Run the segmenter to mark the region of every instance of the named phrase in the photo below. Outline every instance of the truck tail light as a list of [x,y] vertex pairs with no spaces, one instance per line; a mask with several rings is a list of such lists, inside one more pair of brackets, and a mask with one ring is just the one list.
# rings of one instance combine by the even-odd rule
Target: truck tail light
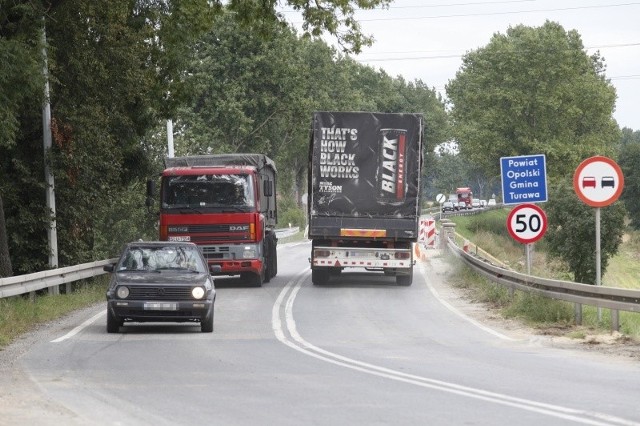
[[160,240],[165,241],[169,240],[168,239],[168,226],[166,225],[161,225],[160,227],[159,234]]
[[328,257],[330,256],[330,252],[329,250],[317,249],[319,250],[314,250],[314,256],[315,258],[324,257]]
[[395,259],[400,259],[398,260],[405,259],[410,259],[411,255],[411,252],[407,251],[406,252],[402,251],[404,252],[396,252],[395,255]]

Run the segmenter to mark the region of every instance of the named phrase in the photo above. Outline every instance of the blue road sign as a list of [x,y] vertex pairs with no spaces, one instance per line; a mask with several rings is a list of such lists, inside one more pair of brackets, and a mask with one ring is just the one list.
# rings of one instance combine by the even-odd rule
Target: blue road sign
[[500,157],[502,182],[503,203],[507,205],[514,204],[547,202],[546,165],[545,154],[535,155],[511,157]]

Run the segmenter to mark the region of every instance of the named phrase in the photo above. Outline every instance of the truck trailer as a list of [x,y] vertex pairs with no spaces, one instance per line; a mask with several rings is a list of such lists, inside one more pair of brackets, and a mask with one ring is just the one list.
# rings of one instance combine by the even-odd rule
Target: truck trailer
[[332,275],[338,275],[346,268],[358,268],[394,276],[398,285],[411,285],[413,277],[413,244],[417,241],[420,214],[423,118],[421,114],[407,113],[340,112],[314,112],[310,142],[308,176],[309,193],[308,211],[309,237],[312,241],[311,258],[312,280],[315,285],[326,284]]
[[214,275],[238,276],[247,284],[259,287],[277,274],[277,241],[275,229],[277,219],[276,196],[276,168],[274,162],[264,154],[220,154],[166,158],[161,180],[159,234],[160,240],[173,241],[189,241],[198,244]]

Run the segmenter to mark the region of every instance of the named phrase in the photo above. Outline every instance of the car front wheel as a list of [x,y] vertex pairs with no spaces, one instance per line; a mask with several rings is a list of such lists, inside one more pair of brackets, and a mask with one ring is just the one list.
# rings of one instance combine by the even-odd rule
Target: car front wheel
[[201,323],[201,332],[205,333],[209,333],[213,332],[214,326],[214,318],[213,307],[207,318],[202,320]]
[[118,333],[120,328],[123,324],[123,322],[115,317],[109,308],[107,310],[107,332],[110,333]]

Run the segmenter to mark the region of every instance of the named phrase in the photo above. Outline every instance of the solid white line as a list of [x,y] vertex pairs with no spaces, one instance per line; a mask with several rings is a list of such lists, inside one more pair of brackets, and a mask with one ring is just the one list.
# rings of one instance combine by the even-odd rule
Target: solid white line
[[[305,340],[299,335],[293,314],[293,305],[296,297],[309,270],[307,268],[301,275],[287,283],[279,295],[272,309],[272,326],[276,336],[280,341],[291,348],[307,355],[332,364],[342,366],[357,371],[423,387],[517,408],[580,423],[594,425],[608,425],[612,424],[631,425],[637,425],[637,423],[603,413],[581,411],[560,406],[543,403],[456,384],[409,374],[393,370],[348,358],[322,349],[311,344]],[[294,341],[287,338],[280,317],[283,306],[283,302],[288,292],[288,296],[284,304],[284,312],[286,328]]]
[[[480,329],[497,337],[504,340],[511,341],[518,341],[518,340],[503,334],[489,327],[488,327],[469,317],[454,307],[442,298],[434,287],[425,278],[424,280],[429,290],[440,303],[453,313]],[[424,266],[423,264],[419,264],[420,271],[422,276],[426,277]]]
[[107,310],[104,310],[95,315],[73,329],[69,332],[63,336],[51,341],[51,343],[58,343],[68,339],[74,336],[97,320],[97,319],[105,314]]

